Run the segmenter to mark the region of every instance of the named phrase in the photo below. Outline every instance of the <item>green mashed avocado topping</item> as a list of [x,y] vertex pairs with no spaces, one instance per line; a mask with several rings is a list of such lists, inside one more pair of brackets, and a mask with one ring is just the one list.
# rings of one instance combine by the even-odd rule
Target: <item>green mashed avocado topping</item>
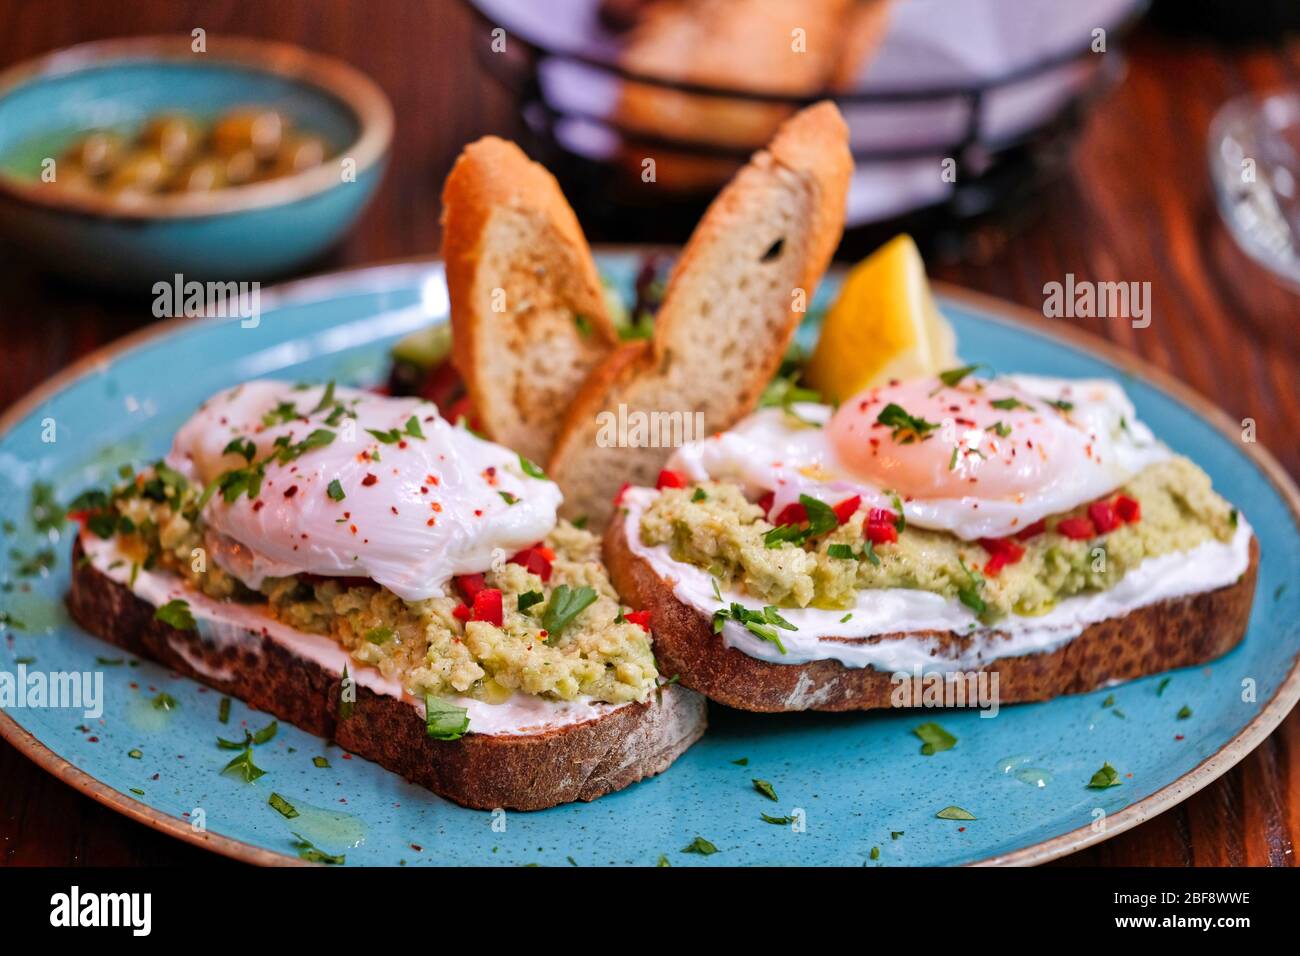
[[1087,516],[1086,506],[1047,518],[1044,531],[1026,539],[1012,539],[1024,554],[1014,562],[986,572],[993,554],[979,541],[965,541],[949,533],[906,526],[894,540],[869,547],[863,528],[870,510],[865,506],[832,530],[798,541],[781,541],[760,509],[734,484],[709,482],[663,491],[640,517],[641,541],[648,546],[666,545],[674,559],[708,570],[723,590],[743,592],[759,603],[781,607],[851,608],[862,589],[915,588],[963,602],[987,624],[1009,614],[1044,615],[1065,597],[1110,589],[1144,559],[1191,549],[1207,541],[1229,542],[1235,531],[1236,511],[1212,490],[1209,477],[1190,460],[1176,456],[1145,468],[1117,492],[1140,503],[1140,518],[1083,540],[1060,533],[1061,521]]
[[[548,581],[517,563],[502,563],[485,573],[485,586],[501,590],[502,626],[482,620],[463,620],[455,611],[463,603],[454,586],[447,597],[408,601],[366,579],[300,576],[267,579],[254,591],[212,562],[204,543],[208,533],[198,507],[203,490],[160,463],[148,472],[129,476],[110,492],[94,491],[82,495],[71,509],[82,512],[89,532],[112,539],[135,568],[173,573],[208,597],[255,606],[275,620],[295,628],[332,637],[360,664],[370,665],[414,694],[465,695],[491,703],[502,702],[516,691],[564,701],[584,697],[614,703],[645,700],[658,681],[648,631],[624,619],[622,607],[599,559],[599,541],[593,535],[562,520],[544,542],[554,553]],[[559,633],[546,630],[548,620]]]

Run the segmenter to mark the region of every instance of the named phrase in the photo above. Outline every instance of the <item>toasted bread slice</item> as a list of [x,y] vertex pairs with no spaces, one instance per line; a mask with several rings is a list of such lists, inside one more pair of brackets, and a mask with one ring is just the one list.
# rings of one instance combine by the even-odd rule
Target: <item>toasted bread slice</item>
[[[612,522],[604,538],[604,559],[613,582],[626,601],[650,612],[660,672],[680,675],[680,682],[727,706],[758,712],[813,710],[839,711],[889,708],[897,686],[890,673],[868,667],[850,668],[833,659],[786,665],[759,660],[726,645],[721,635],[713,633],[710,619],[675,596],[672,586],[629,548],[624,522]],[[1227,653],[1243,639],[1250,616],[1259,558],[1258,539],[1251,539],[1250,565],[1238,581],[1225,587],[1139,607],[1128,614],[1090,625],[1077,637],[1055,651],[994,659],[980,669],[997,673],[999,704],[1043,700],[1066,694],[1083,693],[1112,683],[1206,662]],[[924,634],[939,641],[943,653],[957,654],[973,640],[969,635],[938,631]],[[917,636],[913,634],[885,634],[870,641],[888,641]]]
[[510,142],[490,136],[466,146],[446,181],[443,193],[443,249],[450,297],[454,363],[465,381],[481,430],[489,437],[539,462],[548,459],[561,414],[587,375],[618,341],[608,316],[600,279],[580,226],[553,176]]
[[846,126],[833,103],[824,102],[805,109],[784,124],[767,150],[758,152],[711,205],[674,266],[651,340],[622,346],[593,371],[568,409],[547,470],[565,492],[565,513],[603,524],[611,513],[613,496],[623,483],[652,484],[671,447],[624,447],[609,438],[608,423],[621,412],[688,417],[702,412],[704,434],[725,429],[751,411],[778,366],[841,236],[851,167]]
[[74,545],[73,577],[67,603],[73,618],[87,630],[135,654],[144,656],[319,736],[462,805],[478,809],[536,810],[567,802],[592,800],[664,770],[704,733],[705,700],[687,689],[669,685],[645,702],[617,706],[596,719],[516,734],[469,734],[453,742],[429,739],[420,711],[411,702],[356,686],[356,702],[349,717],[339,713],[341,675],[273,640],[266,632],[247,631],[240,642],[211,643],[195,631],[180,631],[154,618],[156,608],[82,559],[81,540]]

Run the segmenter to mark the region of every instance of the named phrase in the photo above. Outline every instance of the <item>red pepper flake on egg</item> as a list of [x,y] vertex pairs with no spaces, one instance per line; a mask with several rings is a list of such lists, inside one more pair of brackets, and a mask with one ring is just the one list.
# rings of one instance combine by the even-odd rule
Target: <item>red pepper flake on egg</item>
[[368,487],[375,485],[378,481],[377,476],[372,473],[367,473],[361,483],[363,486]]

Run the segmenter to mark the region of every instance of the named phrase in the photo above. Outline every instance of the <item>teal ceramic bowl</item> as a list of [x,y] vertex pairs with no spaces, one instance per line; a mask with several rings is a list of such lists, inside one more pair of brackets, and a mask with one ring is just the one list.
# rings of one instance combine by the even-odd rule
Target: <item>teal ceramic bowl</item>
[[[393,112],[385,95],[371,79],[342,62],[279,43],[239,38],[207,38],[205,52],[195,52],[190,36],[133,38],[92,43],[61,50],[0,73],[0,230],[11,244],[56,272],[93,282],[127,288],[173,278],[253,280],[286,272],[318,255],[337,241],[360,214],[383,176],[393,129]],[[319,135],[332,147],[332,156],[317,168],[261,182],[204,193],[149,196],[128,206],[97,193],[73,192],[42,180],[42,162],[58,155],[80,132],[104,127],[132,133],[152,114],[176,109],[205,120],[233,107],[252,104],[277,108],[298,128]]]

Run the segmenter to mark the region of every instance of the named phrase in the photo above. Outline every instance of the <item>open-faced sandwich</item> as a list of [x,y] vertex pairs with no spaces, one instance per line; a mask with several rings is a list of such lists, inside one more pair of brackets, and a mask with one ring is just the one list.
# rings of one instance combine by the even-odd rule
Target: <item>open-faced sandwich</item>
[[1115,383],[1016,376],[985,378],[971,366],[868,388],[833,407],[812,402],[762,409],[731,430],[679,449],[654,487],[627,489],[605,537],[605,560],[623,597],[650,612],[660,667],[720,703],[756,711],[890,707],[896,675],[995,671],[1001,703],[1043,699],[1212,659],[1231,649],[1244,635],[1252,600],[1258,547],[1244,516],[1213,491],[1206,473],[1156,440]]
[[557,517],[561,491],[528,459],[445,421],[427,401],[260,379],[215,394],[180,429],[166,459],[108,489],[88,492],[74,505],[82,523],[69,606],[77,621],[92,632],[265,710],[469,807],[533,809],[600,796],[664,769],[704,732],[704,699],[659,678],[645,616],[623,608],[600,562],[597,538]]

